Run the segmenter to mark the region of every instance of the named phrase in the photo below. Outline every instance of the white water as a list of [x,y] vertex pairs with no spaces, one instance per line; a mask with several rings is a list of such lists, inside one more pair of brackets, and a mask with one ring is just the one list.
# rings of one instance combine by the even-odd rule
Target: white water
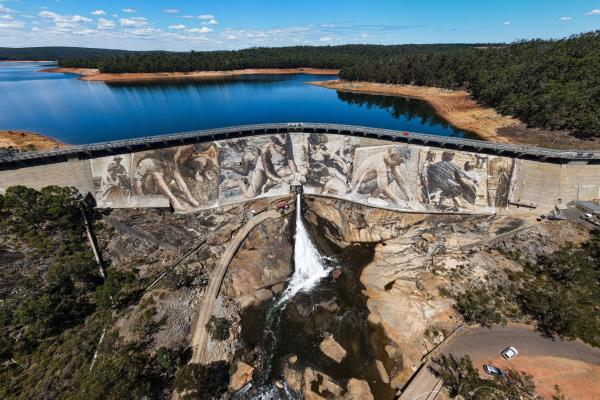
[[297,194],[296,203],[296,226],[294,252],[294,259],[295,271],[286,289],[276,304],[280,305],[286,302],[296,294],[301,291],[305,292],[310,290],[316,283],[329,274],[330,269],[325,267],[322,262],[322,258],[310,238],[301,217],[301,199],[300,194]]

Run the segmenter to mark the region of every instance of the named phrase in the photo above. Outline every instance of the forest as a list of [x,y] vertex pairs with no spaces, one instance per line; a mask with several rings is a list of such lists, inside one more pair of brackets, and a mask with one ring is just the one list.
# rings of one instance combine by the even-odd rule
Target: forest
[[516,116],[531,126],[557,130],[568,130],[583,138],[592,138],[600,135],[600,30],[557,40],[542,40],[520,41],[505,46],[460,48],[450,52],[426,52],[409,54],[383,59],[377,59],[342,69],[340,78],[351,81],[368,81],[399,84],[406,84],[468,90],[475,99],[488,106],[494,107],[503,114]]

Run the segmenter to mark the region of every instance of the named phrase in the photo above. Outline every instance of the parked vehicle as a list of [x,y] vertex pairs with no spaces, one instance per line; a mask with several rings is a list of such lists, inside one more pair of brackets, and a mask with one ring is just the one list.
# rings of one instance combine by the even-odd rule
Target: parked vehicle
[[508,347],[501,353],[502,357],[508,360],[509,360],[517,356],[519,354],[518,353],[517,349],[511,346],[509,347]]
[[493,366],[489,364],[484,364],[483,367],[484,372],[485,372],[490,375],[496,376],[502,378],[506,378],[506,376],[505,372],[501,369]]

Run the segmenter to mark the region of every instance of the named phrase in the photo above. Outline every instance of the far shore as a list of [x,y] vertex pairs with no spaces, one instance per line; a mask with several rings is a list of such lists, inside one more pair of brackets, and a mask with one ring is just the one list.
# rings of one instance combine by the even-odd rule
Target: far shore
[[185,72],[136,73],[102,73],[97,69],[75,68],[50,68],[39,71],[41,72],[58,73],[68,73],[81,75],[80,79],[87,81],[120,82],[150,81],[163,80],[171,80],[188,79],[193,80],[214,79],[225,78],[248,75],[271,75],[294,74],[329,75],[338,75],[340,70],[336,69],[301,68],[279,69],[249,69],[226,71],[207,71]]
[[465,91],[453,91],[430,87],[364,82],[349,82],[337,80],[326,81],[308,82],[313,85],[345,92],[362,93],[366,94],[399,96],[426,101],[433,107],[438,115],[452,125],[460,129],[475,133],[483,139],[499,143],[513,143],[514,141],[500,135],[497,131],[502,128],[511,127],[521,124],[519,120],[501,115],[491,108],[483,108],[470,98],[469,93]]
[[594,150],[600,150],[600,141],[579,139],[568,132],[529,127],[517,118],[501,115],[492,108],[482,106],[472,99],[469,92],[443,89],[432,87],[364,82],[350,82],[338,80],[307,82],[310,84],[339,91],[375,95],[397,96],[416,99],[425,101],[431,105],[439,116],[450,124],[460,129],[474,133],[484,140],[499,143],[510,143],[566,150],[571,149]]
[[25,150],[45,150],[68,147],[69,146],[55,139],[50,138],[38,133],[26,131],[14,130],[0,130],[0,149]]

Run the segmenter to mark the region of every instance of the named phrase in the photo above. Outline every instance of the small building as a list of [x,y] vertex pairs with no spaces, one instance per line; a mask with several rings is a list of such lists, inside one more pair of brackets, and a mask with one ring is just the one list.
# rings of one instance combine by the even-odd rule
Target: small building
[[600,205],[590,201],[575,201],[573,204],[575,208],[587,214],[598,215],[600,215]]

